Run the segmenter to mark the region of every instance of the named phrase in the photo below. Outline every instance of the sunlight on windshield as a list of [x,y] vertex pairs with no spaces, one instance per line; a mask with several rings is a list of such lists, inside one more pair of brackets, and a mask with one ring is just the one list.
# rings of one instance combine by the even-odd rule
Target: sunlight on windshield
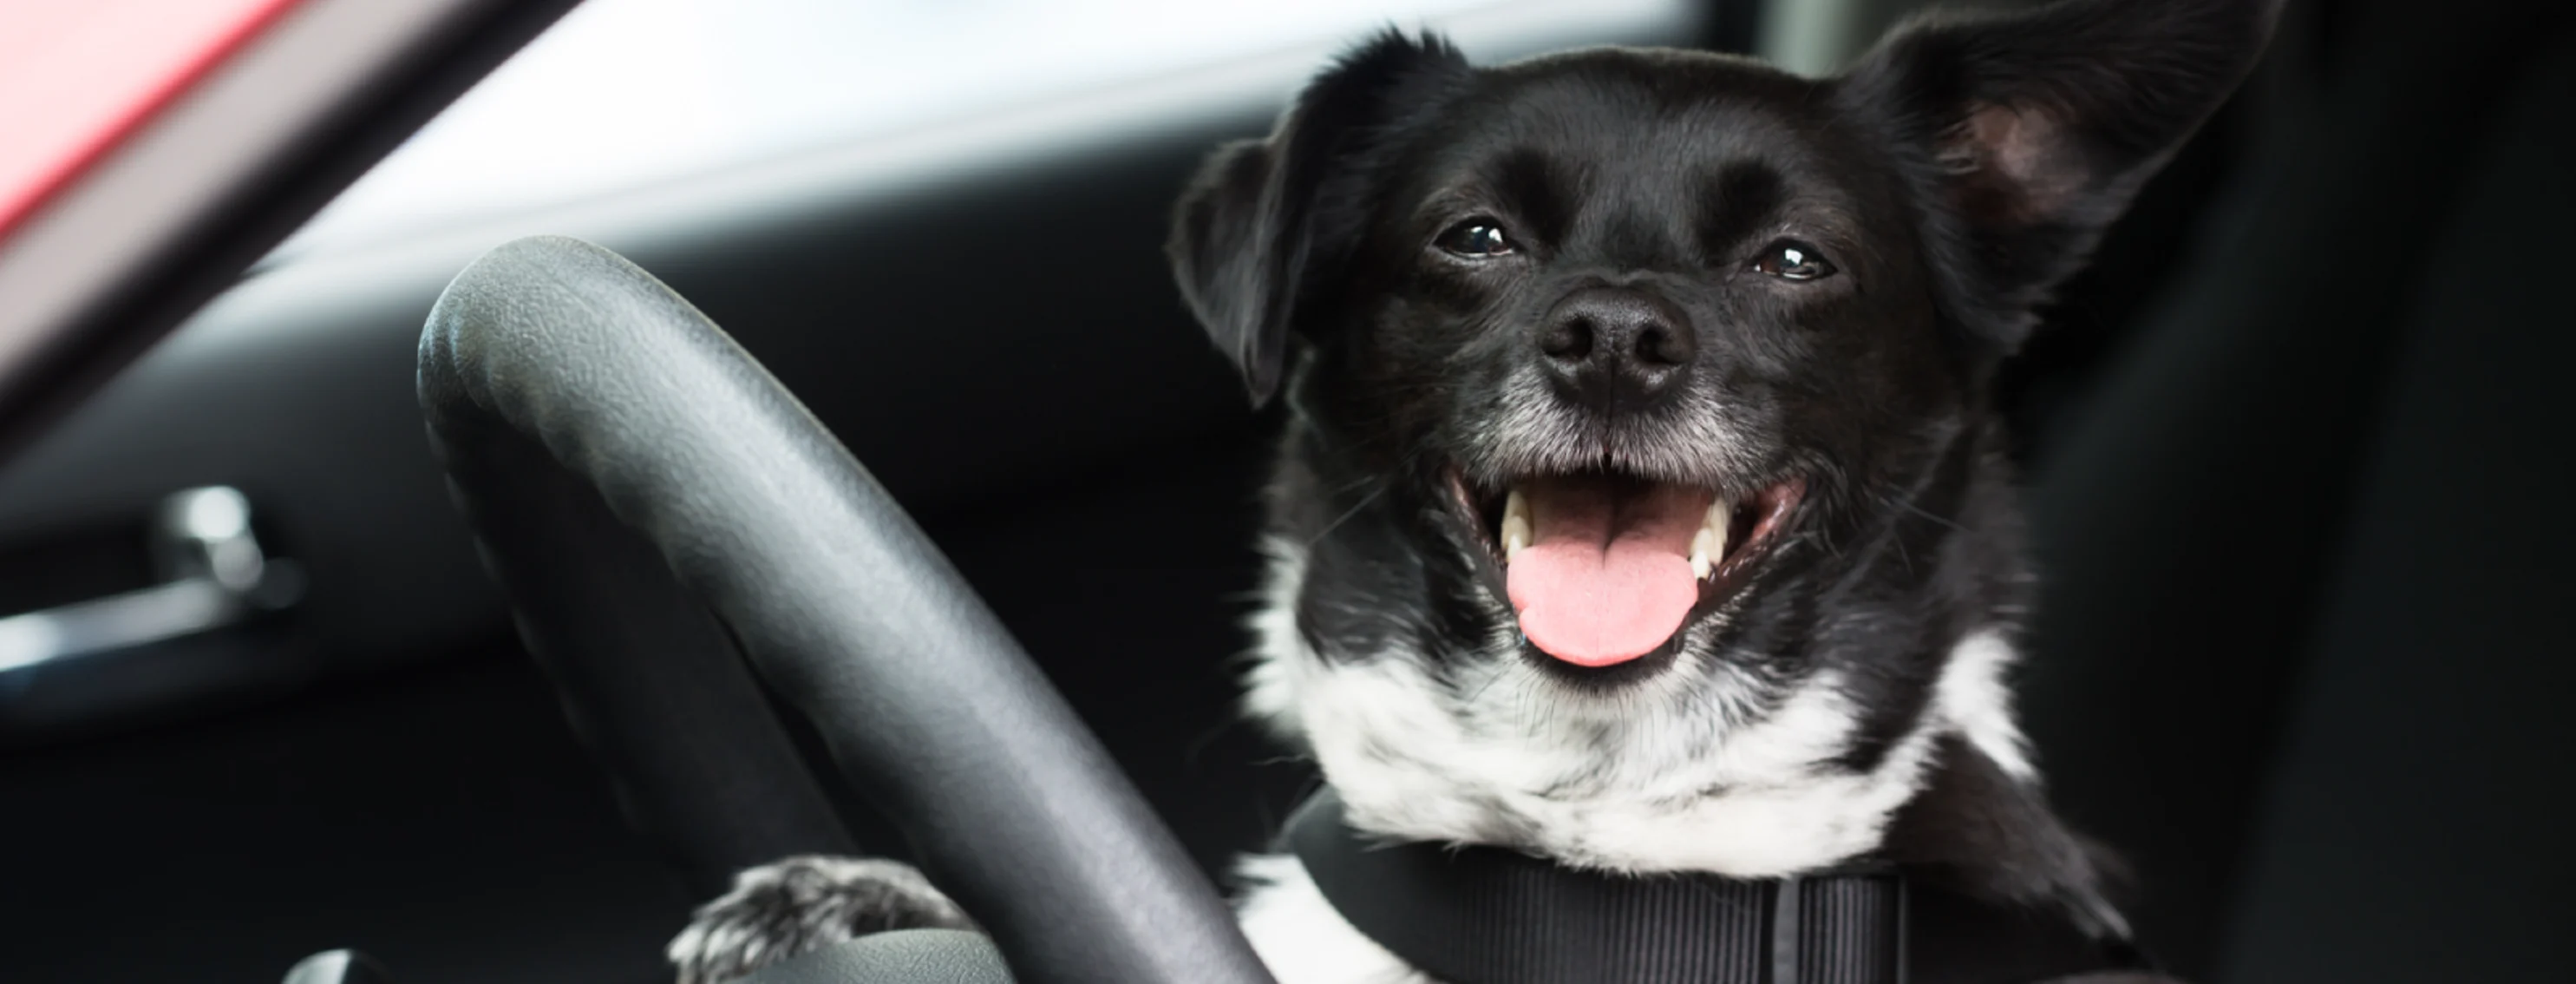
[[1571,9],[1584,17],[1674,17],[1683,4],[1665,0],[1301,0],[1295,3],[1188,0],[591,0],[501,68],[336,201],[287,247],[435,225],[590,196],[814,147],[832,145],[1307,45],[1338,42],[1390,24],[1409,28],[1513,8]]

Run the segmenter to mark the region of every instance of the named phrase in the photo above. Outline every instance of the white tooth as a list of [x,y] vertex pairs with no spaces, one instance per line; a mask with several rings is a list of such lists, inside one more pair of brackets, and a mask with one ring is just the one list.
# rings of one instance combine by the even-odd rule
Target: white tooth
[[1500,530],[1507,563],[1519,552],[1527,547],[1531,538],[1531,528],[1526,501],[1521,493],[1516,490],[1509,493]]
[[1731,506],[1721,499],[1710,507],[1704,516],[1703,525],[1694,536],[1691,562],[1695,575],[1701,579],[1708,578],[1716,563],[1724,558],[1732,516]]

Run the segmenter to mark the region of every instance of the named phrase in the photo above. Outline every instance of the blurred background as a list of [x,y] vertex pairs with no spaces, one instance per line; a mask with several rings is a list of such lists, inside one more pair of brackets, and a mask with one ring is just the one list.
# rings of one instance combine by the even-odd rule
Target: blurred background
[[[1483,62],[1585,44],[1657,44],[1757,54],[1803,74],[1830,74],[1921,4],[1908,0],[1199,0],[588,0],[404,144],[180,329],[0,471],[0,616],[152,588],[177,541],[251,542],[267,567],[260,615],[209,630],[37,659],[19,621],[0,620],[0,982],[272,981],[304,953],[355,945],[412,982],[635,982],[664,979],[657,954],[693,905],[619,809],[517,642],[430,457],[413,397],[413,346],[437,290],[480,251],[526,233],[572,234],[619,250],[676,287],[765,361],[906,504],[1039,660],[1211,872],[1264,841],[1311,774],[1232,720],[1256,488],[1277,411],[1256,414],[1181,308],[1159,253],[1168,205],[1202,153],[1221,140],[1262,133],[1300,81],[1347,44],[1387,25],[1442,29]],[[2047,583],[2022,686],[2026,717],[2062,809],[2134,862],[2140,929],[2175,968],[2214,981],[2565,980],[2564,961],[2537,945],[2571,917],[2559,815],[2537,804],[2574,744],[2555,705],[2570,693],[2566,401],[2551,398],[2574,352],[2556,288],[2569,268],[2576,63],[2563,3],[2291,0],[2276,46],[2247,87],[2152,183],[2002,382]],[[841,805],[871,850],[903,848],[846,788]]]

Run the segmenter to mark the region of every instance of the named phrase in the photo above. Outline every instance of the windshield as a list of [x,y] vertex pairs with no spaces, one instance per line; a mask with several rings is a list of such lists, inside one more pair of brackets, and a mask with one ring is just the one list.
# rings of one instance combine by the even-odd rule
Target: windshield
[[[1032,129],[1062,125],[1066,103],[1161,87],[1191,99],[1283,98],[1317,59],[1362,34],[1388,26],[1441,28],[1479,55],[1510,56],[1578,37],[1611,40],[1685,23],[1694,5],[1673,0],[1312,0],[1296,3],[1171,0],[960,0],[590,0],[511,60],[360,181],[279,251],[289,254],[617,192],[744,163],[1022,113]],[[1147,115],[1169,118],[1168,98]]]

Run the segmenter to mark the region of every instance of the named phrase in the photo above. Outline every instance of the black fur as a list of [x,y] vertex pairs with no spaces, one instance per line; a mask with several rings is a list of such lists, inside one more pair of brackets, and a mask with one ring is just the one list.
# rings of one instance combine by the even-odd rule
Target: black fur
[[1304,282],[1333,276],[1347,256],[1359,216],[1319,206],[1344,203],[1362,189],[1347,187],[1348,161],[1372,153],[1374,131],[1426,123],[1448,88],[1464,80],[1469,70],[1463,57],[1445,42],[1427,34],[1415,42],[1366,46],[1352,53],[1302,94],[1287,122],[1267,143],[1242,142],[1219,149],[1201,173],[1201,189],[1186,197],[1178,213],[1171,254],[1187,302],[1223,348],[1237,359],[1256,403],[1267,399],[1276,387],[1293,316]]
[[[2073,272],[2141,185],[2249,71],[2271,29],[2274,4],[2253,0],[2064,3],[2016,17],[1926,17],[1899,31],[1842,78],[1804,81],[1737,57],[1605,48],[1474,70],[1438,38],[1383,34],[1317,78],[1268,140],[1220,148],[1182,199],[1168,250],[1185,295],[1220,350],[1234,357],[1256,402],[1282,389],[1293,409],[1270,498],[1272,534],[1306,549],[1297,628],[1323,660],[1420,659],[1437,671],[1516,657],[1574,687],[1614,694],[1650,676],[1731,672],[1772,683],[1771,700],[1830,669],[1863,717],[1857,736],[1827,768],[1868,773],[1919,724],[1950,648],[1973,630],[2016,625],[2028,592],[2014,497],[1986,387],[2055,285]],[[1746,495],[1788,480],[1805,483],[1791,526],[1745,576],[1693,613],[1706,637],[1601,671],[1491,645],[1513,634],[1493,538],[1494,502],[1517,479],[1592,469]],[[2095,861],[2028,790],[1953,740],[1890,850],[1916,853],[1984,891],[2103,916]],[[1697,341],[1684,396],[1612,409],[1518,382],[1529,373],[1545,313],[1571,292],[1604,284],[1645,295],[1680,312]],[[1819,248],[1839,273],[1803,283],[1765,275],[1755,265],[1782,238]],[[1499,222],[1520,249],[1500,259],[1462,260],[1437,242],[1468,219]]]
[[[1803,80],[1727,55],[1601,48],[1478,70],[1438,37],[1386,33],[1317,77],[1269,138],[1220,147],[1179,202],[1167,251],[1186,301],[1259,403],[1283,394],[1292,412],[1268,495],[1269,534],[1297,556],[1288,608],[1310,657],[1335,667],[1413,660],[1443,713],[1475,709],[1498,665],[1544,674],[1551,698],[1610,707],[1651,688],[1701,719],[1664,742],[1681,762],[1706,758],[1731,734],[1716,718],[1763,719],[1819,680],[1832,679],[1852,725],[1836,752],[1763,782],[1876,777],[1902,746],[1929,760],[1891,817],[1863,817],[1881,853],[1972,894],[2055,909],[2103,935],[2123,932],[2103,890],[2104,860],[2051,814],[2039,789],[1963,735],[1927,730],[1937,683],[1962,638],[2014,627],[2029,594],[2014,497],[1986,387],[2054,286],[2072,272],[2143,182],[2244,76],[2270,31],[2273,0],[2133,0],[2058,4],[2023,16],[1917,20],[1840,79]],[[1528,476],[1602,472],[1714,491],[1729,501],[1803,488],[1783,526],[1709,581],[1687,627],[1647,657],[1589,670],[1552,659],[1517,637],[1493,529],[1504,490]],[[966,917],[910,869],[883,861],[795,859],[751,871],[671,945],[684,981],[717,981],[839,938],[896,926],[966,926]],[[1596,716],[1541,714],[1552,759],[1579,762],[1532,791],[1443,782],[1453,762],[1385,735],[1360,735],[1353,757],[1472,820],[1437,836],[1540,849],[1552,832],[1505,796],[1559,803],[1603,795],[1634,740]],[[1532,375],[1561,299],[1607,289],[1690,331],[1661,389],[1609,396]],[[1470,260],[1442,245],[1470,218],[1503,227],[1517,252]],[[1792,282],[1771,261],[1783,240],[1830,262],[1833,275]],[[1738,793],[1721,782],[1690,794],[1708,800]]]

